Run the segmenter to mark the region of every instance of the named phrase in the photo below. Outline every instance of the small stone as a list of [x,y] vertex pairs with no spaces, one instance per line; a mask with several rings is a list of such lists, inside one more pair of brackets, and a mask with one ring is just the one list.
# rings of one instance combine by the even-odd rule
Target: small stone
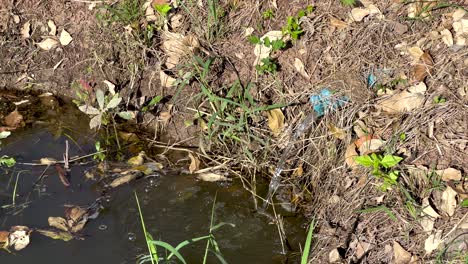
[[408,26],[397,22],[396,23],[395,21],[393,30],[397,35],[401,35],[407,32],[408,30]]

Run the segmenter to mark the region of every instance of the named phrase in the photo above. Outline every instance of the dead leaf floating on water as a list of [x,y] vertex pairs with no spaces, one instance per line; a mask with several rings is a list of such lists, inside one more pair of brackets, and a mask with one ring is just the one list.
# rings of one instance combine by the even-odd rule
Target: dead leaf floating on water
[[40,234],[51,238],[57,240],[62,240],[66,242],[71,240],[73,239],[73,235],[68,232],[62,231],[56,231],[41,229],[37,229],[36,232],[40,233]]
[[66,46],[71,43],[71,42],[73,39],[71,35],[65,30],[62,30],[60,36],[59,40],[61,44],[61,45]]
[[64,218],[60,217],[48,217],[48,222],[49,226],[59,229],[59,230],[68,231],[67,221]]
[[30,235],[31,231],[28,227],[24,226],[14,226],[10,228],[9,241],[9,246],[14,248],[17,251],[24,249],[30,242]]
[[225,176],[220,174],[208,172],[206,173],[201,173],[197,175],[197,179],[198,178],[201,180],[209,182],[226,181],[229,179]]
[[12,129],[15,129],[22,126],[23,124],[23,116],[16,110],[14,110],[4,118],[5,125]]
[[274,136],[276,136],[280,135],[284,127],[284,116],[281,110],[282,109],[277,108],[267,111],[268,123],[269,128],[272,130]]
[[0,231],[0,249],[4,248],[8,248],[9,246],[9,236],[10,232],[6,231]]
[[130,165],[137,166],[142,165],[144,161],[145,153],[144,151],[141,151],[138,155],[131,158],[126,162]]
[[109,185],[110,187],[115,188],[123,184],[128,183],[133,180],[137,178],[138,174],[136,173],[129,173],[128,175],[122,176],[112,181]]

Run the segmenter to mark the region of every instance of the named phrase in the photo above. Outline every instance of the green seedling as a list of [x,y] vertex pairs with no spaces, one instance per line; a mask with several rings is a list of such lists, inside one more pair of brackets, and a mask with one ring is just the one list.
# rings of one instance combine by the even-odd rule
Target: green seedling
[[168,13],[172,10],[172,8],[169,3],[165,3],[163,4],[154,4],[153,6],[154,8],[161,16],[166,17],[167,17]]
[[266,20],[274,18],[275,14],[274,16],[274,11],[271,9],[267,9],[269,10],[264,11],[262,14],[263,19]]
[[94,159],[101,162],[105,160],[106,156],[103,152],[104,151],[101,147],[100,141],[97,141],[95,144],[96,154],[94,154],[93,159]]
[[300,25],[300,19],[305,16],[309,14],[314,10],[314,6],[308,6],[306,9],[300,10],[296,16],[289,16],[287,19],[287,24],[282,29],[283,36],[288,36],[294,41],[296,41],[304,32],[304,31]]
[[440,96],[435,96],[433,99],[433,103],[436,104],[442,104],[446,102],[446,99]]
[[399,136],[400,141],[403,142],[406,140],[407,136],[405,133],[401,133]]
[[98,105],[98,109],[90,105],[84,105],[78,106],[79,110],[91,117],[90,124],[89,124],[91,129],[98,127],[98,128],[102,125],[107,125],[110,120],[109,114],[113,114],[111,112],[115,110],[122,100],[122,99],[117,92],[111,97],[104,95],[103,91],[97,88],[96,93],[96,98]]
[[397,165],[403,158],[398,156],[390,155],[386,155],[384,156],[380,154],[373,153],[370,155],[365,155],[356,157],[355,160],[357,163],[365,167],[369,167],[373,169],[372,173],[375,177],[380,178],[384,181],[380,187],[381,190],[386,191],[390,187],[397,184],[397,180],[399,175],[399,170],[392,170],[391,168]]
[[262,75],[266,73],[268,73],[272,74],[276,73],[278,69],[278,65],[276,61],[270,57],[268,57],[263,59],[260,61],[264,64],[260,65],[256,65],[256,70]]

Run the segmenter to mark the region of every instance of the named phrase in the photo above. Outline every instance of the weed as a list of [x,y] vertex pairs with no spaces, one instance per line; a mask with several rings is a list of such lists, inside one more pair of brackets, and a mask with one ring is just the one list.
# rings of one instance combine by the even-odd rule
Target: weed
[[96,154],[93,155],[93,159],[94,159],[101,162],[105,160],[106,156],[103,152],[103,149],[101,147],[100,141],[97,141],[95,144]]
[[378,178],[380,178],[384,180],[383,184],[380,187],[381,190],[385,191],[391,186],[396,184],[399,175],[399,171],[395,170],[391,170],[391,168],[397,165],[403,158],[398,156],[388,155],[384,156],[380,154],[373,153],[370,155],[365,155],[356,157],[355,160],[357,163],[365,167],[369,167],[373,168],[372,174]]
[[272,57],[268,57],[263,59],[260,61],[264,64],[260,65],[256,65],[256,70],[261,74],[269,73],[273,74],[277,72],[278,68],[278,64],[275,59],[270,58]]
[[357,213],[368,213],[381,212],[385,212],[392,220],[397,221],[397,219],[396,217],[391,210],[387,207],[383,205],[380,206],[374,207],[373,207],[360,210],[357,211]]
[[354,6],[355,2],[355,0],[341,0],[341,3],[346,6]]
[[442,104],[446,102],[446,99],[440,96],[435,96],[433,99],[433,103],[436,104]]
[[262,14],[263,19],[266,20],[274,18],[275,15],[273,10],[271,9],[267,9],[269,10],[264,11]]
[[119,2],[115,6],[106,4],[102,7],[108,11],[103,17],[102,14],[98,14],[98,19],[107,21],[111,23],[113,22],[117,22],[134,27],[138,24],[140,19],[144,16],[144,11],[142,8],[142,1],[138,0],[124,0]]
[[304,250],[301,257],[301,264],[307,264],[308,262],[309,255],[314,231],[317,224],[315,220],[312,220],[311,225],[310,223],[309,229],[304,247]]
[[287,24],[282,28],[282,32],[284,36],[288,36],[294,41],[296,41],[304,32],[304,31],[300,25],[300,19],[305,16],[309,14],[314,10],[314,6],[308,6],[305,10],[300,10],[296,16],[289,16],[287,19]]
[[168,13],[172,10],[172,8],[169,3],[165,3],[163,4],[155,4],[153,5],[155,10],[162,16],[165,17],[167,17]]

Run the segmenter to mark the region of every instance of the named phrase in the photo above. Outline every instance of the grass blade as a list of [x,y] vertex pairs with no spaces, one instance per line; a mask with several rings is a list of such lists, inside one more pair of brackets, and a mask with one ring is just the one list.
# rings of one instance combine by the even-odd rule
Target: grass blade
[[304,247],[304,250],[301,259],[301,264],[307,264],[307,263],[309,256],[313,234],[316,224],[315,220],[312,220],[311,225],[310,223],[309,229]]

